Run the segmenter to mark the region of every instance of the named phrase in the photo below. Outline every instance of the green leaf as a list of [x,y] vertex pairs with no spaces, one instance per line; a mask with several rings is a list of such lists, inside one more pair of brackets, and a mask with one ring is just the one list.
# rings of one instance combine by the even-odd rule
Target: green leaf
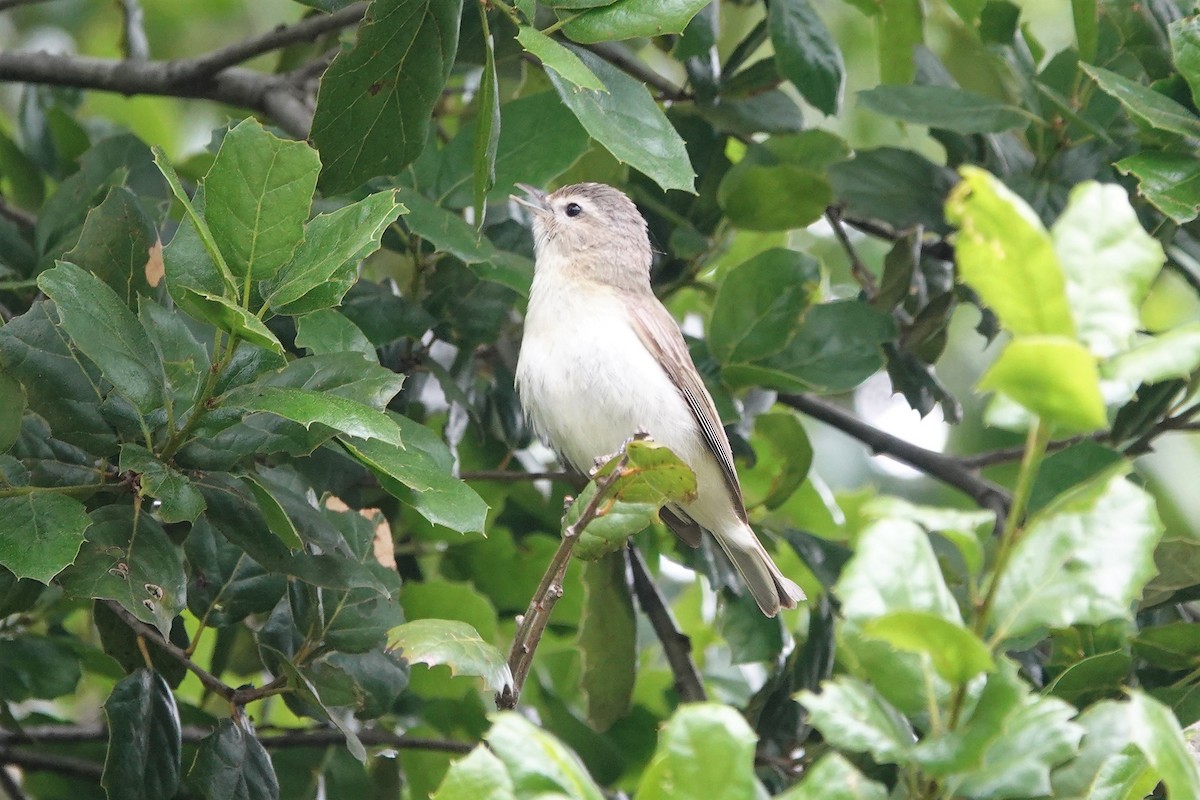
[[915,152],[891,147],[881,147],[876,149],[859,151],[851,161],[832,165],[827,172],[836,198],[847,205],[847,213],[862,217],[884,220],[901,231],[919,224],[929,230],[944,233],[949,231],[943,211],[945,199],[956,181],[955,173]]
[[858,94],[860,104],[878,113],[915,123],[968,135],[978,133],[999,133],[1029,124],[1031,119],[1028,113],[1019,108],[970,91],[952,87],[931,85],[910,85],[906,86],[879,86]]
[[1007,329],[1018,336],[1033,334],[1059,335],[1074,338],[1075,328],[1068,302],[1064,276],[1050,236],[1032,209],[994,176],[976,167],[965,166],[959,170],[963,181],[954,189],[946,203],[946,216],[959,230],[955,243],[960,276],[996,314]]
[[[233,297],[237,296],[237,283],[203,216],[205,198],[203,186],[198,187],[193,197],[189,198],[178,177],[160,148],[154,148],[153,153],[155,164],[166,180],[177,201],[183,206],[187,219],[187,224],[181,226],[170,244],[174,246],[182,233],[188,244],[188,269],[182,272],[188,279],[185,285],[190,289],[205,288],[215,295]],[[167,259],[168,278],[171,261]]]
[[215,730],[200,742],[187,776],[188,784],[192,791],[205,800],[278,800],[280,793],[274,767],[267,752],[252,730],[247,719],[240,714],[236,720],[227,718],[219,721]]
[[801,781],[776,797],[776,800],[887,800],[887,789],[883,785],[869,780],[840,753],[831,752],[823,756],[806,770]]
[[1101,90],[1117,99],[1132,118],[1153,128],[1177,134],[1192,139],[1200,138],[1200,119],[1187,108],[1163,94],[1114,72],[1091,64],[1081,63],[1079,67],[1093,79]]
[[223,398],[227,405],[251,411],[268,412],[303,425],[306,429],[317,423],[345,434],[366,439],[378,439],[400,449],[404,448],[399,429],[388,416],[360,402],[341,396],[305,389],[254,384],[229,391]]
[[78,242],[73,249],[63,255],[62,260],[72,263],[93,274],[111,287],[127,306],[134,307],[137,294],[152,295],[152,289],[161,279],[161,253],[157,248],[159,241],[154,225],[140,205],[136,196],[125,187],[113,187],[102,203],[88,212]]
[[1099,374],[1095,357],[1083,346],[1072,339],[1060,336],[1028,336],[1011,342],[978,382],[979,390],[1000,392],[1048,422],[1076,432],[1087,432],[1104,428],[1107,423],[1104,401],[1100,393]]
[[1200,19],[1194,16],[1174,20],[1168,27],[1174,64],[1176,68],[1187,82],[1191,92],[1193,103],[1200,103]]
[[155,301],[144,297],[138,297],[138,318],[150,339],[166,373],[168,393],[165,399],[168,403],[167,408],[186,409],[197,395],[203,379],[207,377],[211,368],[208,352],[196,339],[188,327],[184,316],[173,309],[169,310]]
[[169,538],[159,523],[146,512],[137,512],[130,506],[107,505],[90,512],[91,523],[86,532],[86,540],[74,564],[62,572],[58,581],[70,597],[114,600],[140,620],[157,628],[165,638],[169,635],[173,618],[185,607],[187,582],[180,550]]
[[904,763],[916,740],[908,721],[867,683],[847,676],[841,676],[822,683],[820,693],[804,690],[795,697],[808,711],[810,724],[819,731],[827,742],[843,750],[870,753],[879,763]]
[[453,763],[434,795],[432,800],[516,800],[511,779],[503,762],[486,747],[480,744],[466,756]]
[[[496,161],[501,121],[500,104],[493,38],[489,33],[484,40],[485,60],[478,95],[479,112],[475,121],[475,133],[473,167],[474,182],[473,201],[474,218],[477,226],[481,231],[485,220],[486,198],[496,181]],[[485,27],[487,22],[487,8],[480,4],[479,11]]]
[[649,177],[665,190],[674,189],[692,192],[694,174],[684,142],[650,95],[645,85],[586,50],[572,48],[574,52],[607,88],[607,92],[579,89],[553,72],[547,74],[563,102],[576,116],[590,135],[619,161],[628,164]]
[[340,52],[322,77],[310,138],[322,155],[321,188],[327,194],[340,194],[377,175],[394,175],[413,161],[425,146],[430,117],[454,63],[463,0],[375,0],[358,28],[356,45]]
[[[260,290],[266,303],[277,313],[296,314],[322,307],[336,305],[357,277],[358,262],[379,248],[384,230],[406,209],[397,202],[394,190],[374,194],[329,213],[318,215],[303,226],[303,238],[288,261],[281,266],[277,273],[262,282]],[[332,295],[320,290],[330,282],[344,286],[339,293]]]
[[205,504],[203,497],[186,476],[177,470],[159,460],[146,448],[126,442],[121,449],[119,464],[120,472],[132,472],[138,475],[139,494],[144,497],[151,497],[160,501],[158,516],[165,522],[194,522],[204,510]]
[[718,189],[718,201],[732,223],[741,229],[765,231],[803,228],[819,219],[832,200],[832,193],[828,182],[822,172],[788,163],[769,165],[739,163],[726,174]]
[[755,418],[752,445],[755,449],[755,462],[752,468],[742,467],[739,471],[747,506],[753,507],[760,503],[769,510],[774,510],[784,505],[801,485],[807,476],[813,460],[813,450],[807,434],[797,415],[789,411],[761,414]]
[[604,732],[629,712],[636,676],[637,652],[636,620],[631,596],[625,577],[626,567],[623,553],[613,553],[598,561],[585,564],[583,572],[584,590],[584,610],[579,624],[578,647],[583,663],[581,685],[587,704],[587,720],[598,731]]
[[1097,0],[1071,0],[1072,14],[1075,33],[1076,45],[1080,61],[1089,63],[1094,61],[1098,43],[1098,17]]
[[557,41],[530,26],[520,26],[516,38],[525,50],[539,59],[544,67],[553,70],[562,78],[580,89],[607,92],[606,87],[579,58],[575,53]]
[[512,685],[512,677],[504,657],[496,647],[482,639],[473,626],[454,620],[423,619],[411,621],[388,631],[388,648],[397,651],[408,663],[423,663],[431,666],[446,665],[453,675],[469,675],[481,677],[488,688],[497,692]]
[[624,459],[619,476],[607,489],[599,506],[600,510],[584,529],[574,549],[574,554],[584,560],[595,560],[620,548],[629,536],[647,527],[654,519],[659,509],[669,503],[689,502],[695,498],[696,480],[694,472],[668,448],[651,440],[633,440],[626,445],[623,456],[616,456],[601,468],[568,509],[563,520],[565,526],[574,525],[597,494],[599,481],[612,473]]
[[584,44],[641,37],[648,37],[681,33],[695,14],[707,4],[709,0],[619,0],[588,11],[566,24],[563,30],[573,40]]
[[869,620],[862,627],[864,637],[883,640],[898,650],[927,655],[940,676],[955,684],[964,684],[980,672],[989,671],[994,667],[994,662],[986,645],[968,629],[926,612],[894,611]]
[[1113,165],[1123,174],[1132,174],[1138,181],[1139,194],[1178,224],[1190,222],[1200,215],[1200,163],[1192,155],[1150,151],[1143,151],[1122,159]]
[[1080,623],[1098,624],[1116,619],[1130,619],[1132,601],[1140,596],[1143,586],[1156,572],[1152,553],[1163,531],[1152,497],[1124,477],[1124,464],[1063,495],[1031,519],[998,580],[992,619],[993,639],[999,641],[1014,639],[1044,628],[1061,628]]
[[564,798],[571,800],[603,800],[604,795],[590,776],[577,755],[552,736],[514,712],[503,712],[494,716],[492,727],[484,737],[493,752],[505,765],[511,778],[515,796],[519,798],[531,797]]
[[914,78],[916,70],[914,51],[916,47],[924,44],[924,12],[921,0],[873,0],[868,4],[879,12],[876,22],[880,74],[883,82],[890,84],[908,84]]
[[663,800],[680,797],[704,797],[713,800],[734,800],[756,796],[760,790],[753,768],[756,737],[743,717],[732,707],[715,703],[693,703],[679,707],[662,729],[654,757],[643,774],[637,793],[639,800]]
[[51,699],[74,693],[81,676],[79,658],[67,643],[67,637],[50,637],[22,634],[0,638],[0,698],[11,703],[22,703],[33,698]]
[[1139,310],[1165,259],[1162,246],[1143,229],[1130,203],[1125,189],[1116,184],[1103,184],[1090,181],[1076,185],[1071,191],[1066,208],[1051,228],[1052,241],[1066,278],[1066,291],[1080,339],[1097,357],[1105,358],[1126,350],[1140,326]]
[[0,371],[0,453],[8,450],[18,438],[21,428],[21,422],[26,406],[26,398],[20,383],[7,373]]
[[109,733],[109,744],[101,782],[111,800],[158,800],[174,796],[179,787],[181,774],[181,727],[175,700],[170,688],[158,673],[147,669],[140,669],[118,682],[104,705]]
[[1184,741],[1178,721],[1167,707],[1141,691],[1133,690],[1129,695],[1131,732],[1131,737],[1166,785],[1172,799],[1179,798],[1200,798],[1200,771],[1192,754]]
[[895,327],[891,316],[855,299],[818,304],[808,310],[799,329],[781,351],[752,363],[729,364],[722,369],[722,378],[733,388],[758,385],[783,391],[800,391],[837,392],[850,390],[884,366],[880,346],[895,335]]
[[244,283],[243,304],[247,302],[250,283],[270,277],[289,261],[302,237],[320,166],[318,154],[303,142],[281,139],[266,131],[256,119],[248,118],[226,133],[212,166],[204,180],[206,203],[204,217],[233,274]]
[[1131,744],[1131,704],[1104,699],[1090,706],[1075,720],[1085,731],[1078,756],[1056,769],[1052,775],[1052,797],[1074,800],[1121,800],[1146,797],[1152,793],[1159,780],[1143,753]]
[[28,577],[46,584],[64,568],[75,561],[90,522],[84,507],[79,501],[62,494],[36,491],[25,495],[10,497],[0,497],[0,563],[19,578]]
[[826,115],[836,114],[840,106],[844,79],[844,68],[841,53],[831,33],[807,0],[786,0],[770,5],[768,17],[770,35],[780,73],[793,83],[806,100]]
[[[854,556],[843,569],[834,591],[842,602],[842,613],[847,620],[863,623],[890,612],[912,611],[925,613],[954,624],[961,624],[961,615],[953,596],[947,587],[927,534],[915,522],[899,519],[885,519],[872,524],[863,531],[858,540]],[[903,571],[896,570],[895,564],[904,564]]]
[[97,365],[114,386],[114,390],[131,401],[144,414],[155,410],[162,405],[165,374],[145,330],[131,311],[109,286],[94,276],[72,264],[60,262],[55,268],[43,273],[38,280],[39,287],[55,301],[63,328],[70,336],[75,346]]
[[451,474],[451,470],[415,446],[403,449],[392,446],[381,440],[352,439],[344,437],[340,439],[348,453],[375,473],[384,489],[410,506],[432,523],[463,533],[483,531],[489,507],[471,487]]
[[1101,364],[1101,374],[1106,380],[1117,381],[1134,388],[1142,384],[1152,384],[1175,378],[1187,379],[1200,365],[1200,323],[1190,323],[1174,328],[1156,336],[1144,338],[1130,349]]
[[305,348],[315,355],[346,352],[358,352],[373,363],[378,363],[378,356],[375,347],[357,326],[343,315],[334,309],[326,308],[308,313],[296,319],[297,332],[295,338],[295,346]]
[[801,316],[818,295],[821,278],[820,264],[810,256],[792,249],[773,248],[757,255],[731,271],[722,283],[715,300],[707,338],[710,353],[721,363],[747,362],[770,356],[783,348],[797,326]]
[[298,550],[303,548],[304,544],[295,526],[278,500],[271,493],[270,489],[259,479],[252,475],[241,476],[241,481],[256,499],[259,510],[262,514],[271,532],[276,536],[291,550]]
[[1083,730],[1070,720],[1076,713],[1075,709],[1063,701],[1033,693],[1018,676],[1016,665],[1004,658],[996,671],[991,673],[973,709],[953,730],[925,738],[912,754],[928,774],[938,778],[952,796],[1000,798],[1019,798],[1043,796],[1050,794],[1050,768],[1075,755]]
[[205,582],[191,582],[188,593],[188,608],[198,618],[206,618],[210,626],[220,628],[239,622],[250,614],[265,614],[275,607],[286,588],[286,576],[271,573],[249,556],[245,550],[231,543],[203,516],[193,526],[183,546],[192,573],[205,575]]

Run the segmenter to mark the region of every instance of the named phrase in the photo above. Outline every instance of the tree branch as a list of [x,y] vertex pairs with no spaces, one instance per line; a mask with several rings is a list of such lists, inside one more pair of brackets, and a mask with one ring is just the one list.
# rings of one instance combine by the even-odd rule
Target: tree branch
[[541,480],[569,480],[570,474],[564,471],[526,472],[502,470],[478,470],[461,472],[459,478],[466,481],[519,482]]
[[102,765],[91,760],[62,755],[41,753],[0,747],[0,765],[9,764],[17,766],[27,771],[48,771],[96,782],[100,780],[103,770]]
[[597,481],[595,493],[576,521],[564,528],[559,546],[551,560],[533,596],[526,612],[520,619],[510,652],[508,662],[514,683],[497,694],[495,700],[497,708],[510,710],[516,707],[535,652],[555,604],[563,593],[562,584],[574,545],[588,524],[599,515],[608,490],[620,478],[628,457],[623,452],[621,458],[610,473]]
[[849,259],[851,273],[864,292],[868,301],[874,300],[879,291],[874,277],[862,262],[857,253],[845,230],[843,223],[843,213],[841,208],[837,206],[830,206],[826,208],[825,215],[832,228],[835,235]]
[[661,643],[675,681],[676,690],[683,702],[699,702],[707,699],[702,680],[691,654],[691,642],[689,637],[680,630],[668,605],[654,581],[640,552],[630,541],[626,551],[633,580],[634,593],[642,610],[646,615]]
[[[842,215],[839,217],[848,225],[864,233],[893,242],[902,237],[904,233],[881,221]],[[935,258],[947,261],[953,261],[955,257],[954,247],[945,238],[935,238],[921,241],[921,251]]]
[[625,51],[621,45],[609,42],[584,45],[587,49],[631,76],[656,89],[665,100],[674,101],[684,101],[693,99],[691,94]]
[[781,394],[777,400],[845,433],[865,444],[876,454],[885,454],[967,494],[980,506],[994,512],[997,517],[997,526],[1002,525],[1011,500],[1007,492],[1001,487],[979,476],[977,472],[964,466],[954,457],[923,448],[886,433],[866,423],[834,404],[805,395],[793,394]]
[[149,43],[144,28],[144,15],[139,0],[120,0],[123,18],[123,47],[126,59],[144,60],[149,59],[150,55]]

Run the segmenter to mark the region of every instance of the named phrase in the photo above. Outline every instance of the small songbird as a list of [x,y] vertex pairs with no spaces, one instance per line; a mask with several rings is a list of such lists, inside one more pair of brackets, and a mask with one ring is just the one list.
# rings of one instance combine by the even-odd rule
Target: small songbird
[[616,453],[635,432],[644,431],[678,455],[697,475],[697,498],[691,503],[663,508],[662,519],[689,544],[697,547],[702,530],[712,534],[736,567],[763,613],[771,617],[805,597],[799,587],[780,572],[748,523],[731,449],[712,399],[694,365],[677,324],[652,291],[650,279],[651,250],[645,221],[632,201],[620,190],[596,182],[563,187],[550,194],[519,183],[527,198],[512,198],[531,209],[536,259],[515,382],[525,411],[539,435],[573,468],[587,475],[597,458]]

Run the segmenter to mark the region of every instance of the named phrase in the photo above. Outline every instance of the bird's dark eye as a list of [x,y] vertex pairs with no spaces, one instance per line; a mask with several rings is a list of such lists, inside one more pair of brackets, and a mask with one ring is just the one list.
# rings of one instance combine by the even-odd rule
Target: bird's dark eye
[[572,217],[573,218],[579,216],[583,211],[582,207],[579,204],[572,202],[565,207],[565,211],[568,217]]

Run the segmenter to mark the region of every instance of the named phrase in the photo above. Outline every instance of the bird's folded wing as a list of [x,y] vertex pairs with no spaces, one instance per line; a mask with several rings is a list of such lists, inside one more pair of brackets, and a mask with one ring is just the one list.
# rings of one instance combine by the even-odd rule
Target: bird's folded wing
[[679,389],[694,417],[705,442],[720,466],[738,515],[745,521],[744,502],[733,460],[732,452],[714,403],[693,363],[685,342],[675,321],[653,295],[631,298],[629,306],[634,327],[643,343]]

